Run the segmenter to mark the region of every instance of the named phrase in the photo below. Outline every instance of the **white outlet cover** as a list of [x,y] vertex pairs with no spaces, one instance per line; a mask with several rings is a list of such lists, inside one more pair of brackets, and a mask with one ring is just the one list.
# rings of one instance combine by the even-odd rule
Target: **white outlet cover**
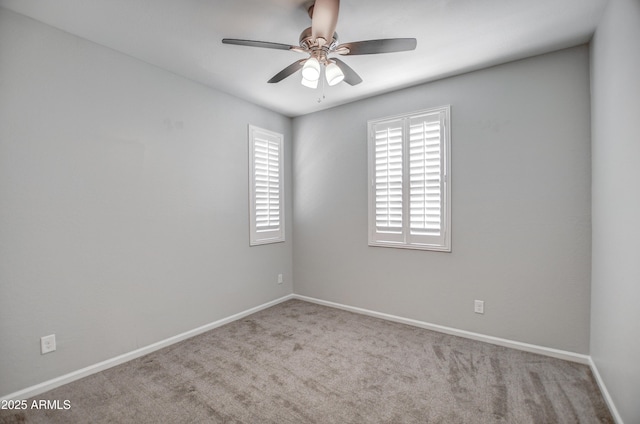
[[484,301],[480,300],[475,300],[474,303],[474,312],[479,314],[483,314],[484,312]]
[[41,354],[44,354],[52,352],[56,350],[56,343],[55,334],[50,335],[41,337]]

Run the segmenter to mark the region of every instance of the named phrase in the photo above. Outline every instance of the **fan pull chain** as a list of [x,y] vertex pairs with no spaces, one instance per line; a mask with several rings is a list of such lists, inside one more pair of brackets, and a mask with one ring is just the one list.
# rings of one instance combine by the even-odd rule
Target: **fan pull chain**
[[319,103],[320,103],[326,98],[325,95],[325,82],[326,78],[322,78],[322,74],[320,77],[320,78],[322,81],[322,95],[321,99],[320,96],[317,101]]

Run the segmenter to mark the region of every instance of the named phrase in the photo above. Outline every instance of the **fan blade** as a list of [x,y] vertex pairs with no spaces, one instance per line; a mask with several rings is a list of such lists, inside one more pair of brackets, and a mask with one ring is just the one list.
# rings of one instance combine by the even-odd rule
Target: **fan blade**
[[284,44],[269,42],[248,40],[234,39],[225,38],[221,40],[223,44],[229,44],[246,46],[266,48],[275,49],[286,50],[290,50],[298,47]]
[[297,61],[287,67],[271,78],[267,83],[276,83],[281,81],[291,75],[300,70],[307,59],[304,59]]
[[323,38],[327,44],[331,43],[335,30],[337,24],[339,8],[339,0],[316,0],[313,7],[312,18],[312,39]]
[[337,66],[341,69],[345,77],[343,81],[352,86],[359,84],[363,81],[361,77],[350,67],[345,63],[339,59],[335,58],[330,59],[335,62]]
[[340,44],[337,52],[340,53],[341,48],[346,47],[350,51],[342,54],[347,55],[360,55],[386,53],[399,52],[413,50],[417,47],[417,40],[414,38],[395,38],[393,39],[383,39],[362,41]]

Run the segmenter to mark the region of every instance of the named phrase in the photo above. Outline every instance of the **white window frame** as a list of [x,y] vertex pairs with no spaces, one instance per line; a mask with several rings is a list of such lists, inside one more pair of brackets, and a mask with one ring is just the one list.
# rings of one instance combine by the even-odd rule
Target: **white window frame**
[[[257,127],[250,124],[248,129],[249,149],[249,195],[250,217],[250,246],[276,243],[285,241],[284,190],[284,159],[283,138],[282,134]],[[265,187],[258,184],[259,179],[264,180],[264,176],[257,172],[261,167],[264,173],[265,159],[267,168],[269,182],[265,192]],[[268,152],[265,158],[265,143]],[[259,197],[261,197],[262,205],[260,203]],[[264,219],[259,223],[260,218]]]
[[[368,121],[368,245],[373,246],[451,252],[451,166],[450,105],[393,116]],[[426,125],[439,126],[439,193],[440,197],[439,230],[438,234],[426,234],[435,230],[424,230],[425,234],[419,233],[419,229],[414,228],[409,215],[412,207],[410,194],[417,196],[415,191],[410,191],[410,123],[423,120]],[[378,176],[382,178],[377,190],[382,190],[383,196],[394,196],[395,201],[388,200],[384,204],[388,210],[385,214],[388,226],[377,225],[376,206],[376,131],[379,137],[387,137],[386,144],[377,145],[387,149],[381,153],[384,162]],[[395,137],[395,146],[389,143],[388,137]],[[401,138],[401,152],[397,152],[400,141],[397,137]],[[401,156],[401,167],[397,164]],[[398,181],[402,182],[398,189]],[[395,176],[392,182],[391,175]],[[389,131],[385,136],[384,131]]]

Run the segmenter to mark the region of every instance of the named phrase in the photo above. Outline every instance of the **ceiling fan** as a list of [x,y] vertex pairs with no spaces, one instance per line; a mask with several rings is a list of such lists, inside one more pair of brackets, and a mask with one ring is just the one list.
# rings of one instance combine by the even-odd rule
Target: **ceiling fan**
[[302,85],[312,88],[316,88],[323,70],[328,84],[332,86],[343,81],[352,86],[361,83],[362,79],[354,70],[341,60],[330,55],[336,54],[346,56],[399,52],[412,50],[416,48],[417,42],[415,38],[378,39],[355,42],[339,43],[337,34],[335,30],[337,24],[339,8],[339,0],[317,0],[308,7],[308,12],[313,24],[301,33],[298,46],[270,42],[225,38],[221,41],[225,44],[230,44],[284,50],[288,50],[308,54],[308,58],[296,61],[272,77],[267,83],[277,83],[302,69]]

